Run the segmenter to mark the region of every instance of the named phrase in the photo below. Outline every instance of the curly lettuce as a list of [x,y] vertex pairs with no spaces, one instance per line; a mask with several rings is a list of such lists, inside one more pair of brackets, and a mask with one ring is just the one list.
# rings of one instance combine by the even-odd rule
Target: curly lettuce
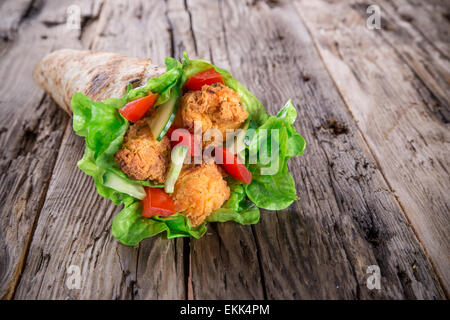
[[[296,194],[295,183],[293,177],[288,171],[287,163],[290,158],[304,154],[306,143],[303,137],[297,133],[293,123],[297,116],[297,112],[290,99],[276,116],[271,116],[258,128],[252,136],[248,144],[249,158],[253,157],[257,157],[257,164],[248,166],[251,172],[253,177],[252,181],[249,185],[245,185],[245,191],[249,199],[259,207],[271,210],[281,210],[287,208],[294,201],[299,199]],[[263,155],[262,148],[266,148],[268,153],[270,153],[269,161],[265,161],[260,157]],[[277,165],[275,171],[270,170],[274,163]],[[265,169],[271,173],[265,174]],[[276,132],[277,138],[273,137]]]
[[142,217],[142,207],[141,202],[134,202],[125,206],[123,210],[118,213],[113,219],[112,230],[113,236],[125,245],[134,246],[144,239],[165,232],[167,238],[188,237],[201,238],[206,232],[206,222],[196,227],[192,227],[188,218],[180,213],[165,217],[161,216],[155,216],[151,218]]

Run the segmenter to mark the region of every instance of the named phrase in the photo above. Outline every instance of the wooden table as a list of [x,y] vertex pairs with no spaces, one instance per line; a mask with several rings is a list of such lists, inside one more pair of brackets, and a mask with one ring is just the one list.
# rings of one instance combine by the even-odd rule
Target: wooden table
[[[368,3],[360,0],[334,1],[321,0],[173,1],[56,1],[10,0],[0,2],[0,113],[0,142],[2,153],[0,161],[0,297],[11,299],[249,299],[447,299],[450,282],[450,174],[450,62],[450,1],[374,0],[381,10],[381,29],[369,30],[366,25]],[[136,247],[123,246],[111,236],[111,219],[121,209],[96,194],[92,179],[77,169],[76,163],[82,156],[85,142],[73,133],[70,118],[33,82],[31,74],[35,63],[46,54],[60,48],[107,50],[140,57],[150,57],[160,65],[165,56],[180,57],[185,49],[192,57],[205,58],[229,70],[259,98],[271,113],[275,113],[290,97],[298,108],[299,117],[295,124],[307,141],[306,154],[290,161],[300,199],[287,210],[276,212],[263,211],[260,223],[253,226],[242,226],[234,223],[210,224],[206,236],[199,240],[185,239],[168,240],[158,237],[146,240]],[[81,8],[81,29],[69,29],[65,22],[70,4]],[[368,265],[380,267],[382,288],[370,290],[367,285]],[[69,289],[66,282],[72,274],[67,268],[78,265],[81,272],[81,289]]]

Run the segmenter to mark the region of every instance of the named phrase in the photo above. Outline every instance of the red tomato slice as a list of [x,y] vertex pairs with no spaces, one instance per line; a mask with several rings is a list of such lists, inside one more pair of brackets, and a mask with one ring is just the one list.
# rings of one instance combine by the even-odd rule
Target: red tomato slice
[[201,88],[205,85],[210,85],[214,83],[219,82],[223,84],[223,80],[222,77],[219,72],[218,72],[213,68],[207,70],[190,77],[186,82],[184,86],[184,90],[187,91],[191,90],[194,91],[201,90]]
[[187,130],[188,129],[179,128],[175,126],[171,125],[173,126],[168,130],[167,135],[169,137],[171,144],[172,148],[173,148],[177,145],[187,146],[189,148],[188,149],[187,153],[192,156],[195,156],[195,153],[202,151],[196,142],[194,135]]
[[154,188],[144,187],[147,195],[142,201],[143,209],[142,216],[147,217],[151,217],[157,215],[167,216],[171,215],[175,213],[175,209],[173,200],[170,197],[163,189],[159,188]]
[[153,106],[157,98],[158,94],[152,94],[145,97],[132,101],[128,103],[122,108],[118,111],[122,114],[123,117],[132,122],[135,122],[142,118],[147,111]]
[[250,171],[246,167],[239,158],[225,148],[216,147],[215,152],[215,156],[216,162],[222,166],[228,174],[238,180],[246,184],[250,184],[252,180],[252,175]]

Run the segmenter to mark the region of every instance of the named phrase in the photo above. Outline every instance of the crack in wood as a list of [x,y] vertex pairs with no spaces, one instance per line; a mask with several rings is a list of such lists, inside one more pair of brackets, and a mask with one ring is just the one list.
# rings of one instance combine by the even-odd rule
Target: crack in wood
[[255,241],[256,248],[256,252],[258,264],[259,271],[261,276],[261,280],[263,295],[263,299],[266,300],[268,299],[266,285],[266,276],[265,276],[261,261],[261,257],[260,253],[262,249],[257,235],[255,231],[254,225],[252,225],[251,228],[252,234]]
[[185,292],[185,299],[193,299],[192,292],[192,284],[190,258],[191,254],[190,245],[190,238],[184,238],[182,239],[183,243],[183,250],[182,255],[183,259],[182,263],[183,263],[184,278]]
[[195,52],[195,55],[198,55],[197,43],[196,36],[194,31],[193,24],[192,15],[188,5],[188,0],[184,0],[184,6],[189,18],[189,26],[191,34]]
[[167,5],[167,0],[165,0],[165,3],[166,7],[164,13],[169,27],[168,28],[169,37],[170,43],[170,55],[171,57],[175,57],[175,50],[174,33],[172,23],[169,17]]
[[[86,14],[81,16],[81,22],[79,35],[78,40],[82,41],[85,37],[88,30],[92,31],[92,27],[93,27],[95,23],[97,23],[102,13],[104,2],[102,1],[99,6],[99,8],[97,12],[89,13],[91,14]],[[92,40],[88,45],[88,48],[91,49],[93,44]]]

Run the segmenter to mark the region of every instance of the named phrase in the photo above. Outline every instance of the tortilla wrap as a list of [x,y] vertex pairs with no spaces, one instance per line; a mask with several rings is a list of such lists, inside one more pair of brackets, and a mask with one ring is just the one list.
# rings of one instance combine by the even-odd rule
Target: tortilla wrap
[[36,83],[40,86],[53,98],[56,103],[72,116],[72,112],[70,104],[73,94],[77,92],[81,92],[90,98],[95,101],[102,101],[109,98],[121,98],[125,93],[129,82],[135,87],[145,84],[150,78],[161,75],[165,72],[165,67],[161,67],[153,65],[150,59],[140,58],[133,58],[115,53],[96,51],[85,51],[66,49],[53,52],[42,59],[35,67],[33,74]]

